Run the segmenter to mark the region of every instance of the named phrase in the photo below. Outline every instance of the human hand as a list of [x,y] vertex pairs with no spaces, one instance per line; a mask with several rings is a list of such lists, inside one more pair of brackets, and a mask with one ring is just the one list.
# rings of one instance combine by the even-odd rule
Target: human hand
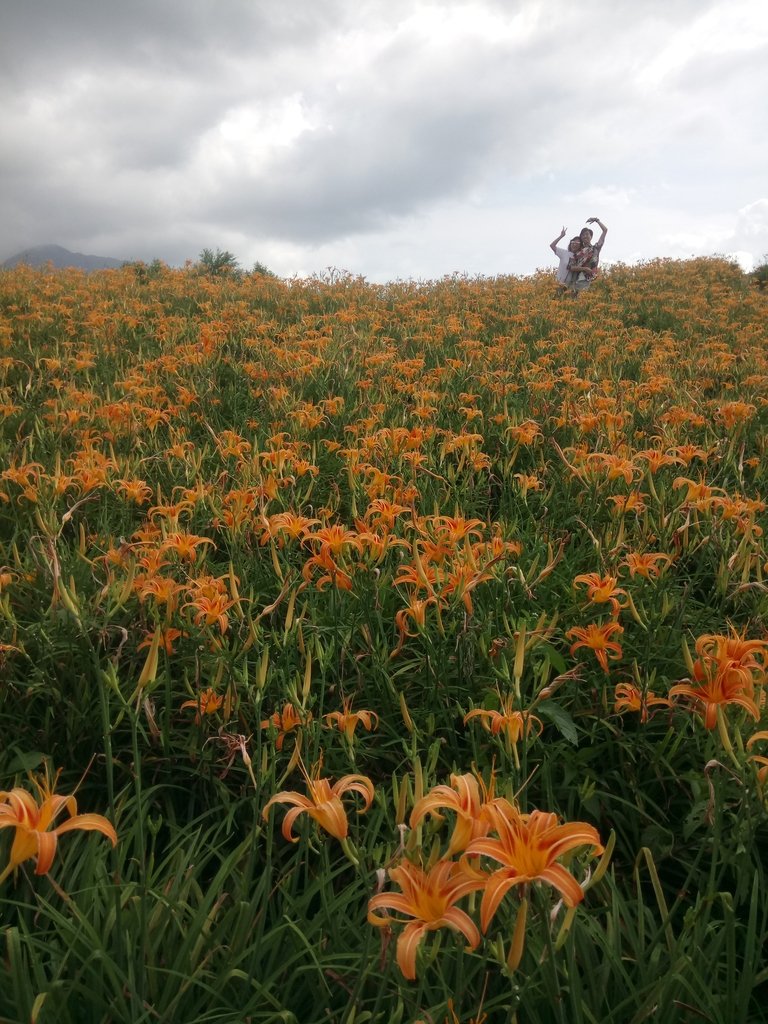
[[566,228],[567,227],[563,226],[559,237],[562,238],[566,235]]
[[589,224],[593,223],[598,222],[598,218],[596,217],[591,217],[587,219],[586,223]]

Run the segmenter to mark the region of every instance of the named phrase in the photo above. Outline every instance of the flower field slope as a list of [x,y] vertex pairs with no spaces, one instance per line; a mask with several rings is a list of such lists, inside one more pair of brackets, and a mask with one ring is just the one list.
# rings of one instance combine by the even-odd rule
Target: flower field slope
[[732,264],[716,259],[613,267],[578,302],[558,297],[550,275],[371,284],[342,273],[298,281],[131,266],[93,274],[15,269],[0,273],[0,874],[0,1020],[48,1022],[449,1022],[725,1022],[762,1020],[768,933],[768,709],[768,516],[768,298]]

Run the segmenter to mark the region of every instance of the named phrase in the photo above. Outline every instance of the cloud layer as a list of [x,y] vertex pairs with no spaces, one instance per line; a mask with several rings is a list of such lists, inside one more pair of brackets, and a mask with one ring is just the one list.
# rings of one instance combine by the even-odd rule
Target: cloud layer
[[258,259],[285,275],[342,267],[378,280],[449,273],[525,273],[548,263],[548,243],[564,221],[575,230],[587,216],[598,215],[610,226],[606,255],[621,260],[715,252],[738,252],[746,264],[768,252],[768,156],[763,111],[768,82],[768,12],[762,0],[649,0],[640,6],[594,0],[586,7],[567,2],[408,2],[283,0],[101,4],[91,0],[31,0],[5,7],[0,17],[0,127],[5,143],[0,161],[0,256],[45,241],[112,256],[184,262],[205,246],[231,248],[245,265]]

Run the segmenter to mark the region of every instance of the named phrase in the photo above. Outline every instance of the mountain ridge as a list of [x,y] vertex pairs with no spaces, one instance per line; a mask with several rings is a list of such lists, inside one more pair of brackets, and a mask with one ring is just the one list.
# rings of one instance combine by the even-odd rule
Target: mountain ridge
[[21,264],[36,268],[42,268],[50,264],[56,269],[77,268],[88,271],[102,269],[118,268],[124,265],[127,261],[109,257],[73,252],[57,244],[46,244],[28,248],[19,252],[0,263],[0,269],[10,269]]

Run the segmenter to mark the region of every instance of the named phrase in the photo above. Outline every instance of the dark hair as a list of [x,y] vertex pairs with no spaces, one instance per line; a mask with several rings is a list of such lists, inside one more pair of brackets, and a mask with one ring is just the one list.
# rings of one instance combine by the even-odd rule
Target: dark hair
[[570,244],[574,242],[581,242],[581,237],[582,236],[578,235],[577,236],[573,236],[570,240],[569,244]]
[[580,236],[586,232],[591,237],[593,236],[594,232],[593,230],[587,227],[585,227],[580,231]]

